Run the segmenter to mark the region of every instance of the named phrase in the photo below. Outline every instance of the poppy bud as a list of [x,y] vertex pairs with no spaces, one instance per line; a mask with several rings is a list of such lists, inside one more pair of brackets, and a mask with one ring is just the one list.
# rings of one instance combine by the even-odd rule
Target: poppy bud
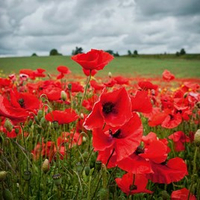
[[7,118],[4,124],[4,126],[8,132],[11,132],[13,128],[13,126],[10,120],[8,119]]
[[0,181],[2,181],[6,179],[7,172],[5,171],[0,171]]
[[108,74],[109,79],[110,78],[112,77],[112,73],[110,71]]
[[163,200],[167,200],[170,199],[170,195],[168,194],[166,190],[165,190],[161,192],[162,198]]
[[39,121],[43,116],[43,111],[42,110],[38,110],[37,116]]
[[43,127],[47,126],[46,125],[46,120],[43,116],[40,121],[40,125]]
[[68,85],[68,89],[71,90],[72,88],[72,84],[70,82]]
[[6,200],[13,200],[14,198],[13,199],[13,195],[7,188],[3,190],[3,199]]
[[50,167],[49,160],[47,159],[45,159],[42,165],[42,170],[44,173],[48,172]]
[[195,146],[200,146],[200,129],[198,129],[195,134],[194,137],[194,143],[197,145]]
[[53,177],[54,182],[57,186],[61,185],[61,174],[54,174]]
[[103,200],[108,199],[108,189],[102,188],[101,188],[99,192],[100,199]]
[[61,91],[61,99],[64,101],[66,101],[67,97],[67,95],[65,91]]
[[90,172],[90,167],[86,166],[85,168],[85,172],[86,176],[89,176]]

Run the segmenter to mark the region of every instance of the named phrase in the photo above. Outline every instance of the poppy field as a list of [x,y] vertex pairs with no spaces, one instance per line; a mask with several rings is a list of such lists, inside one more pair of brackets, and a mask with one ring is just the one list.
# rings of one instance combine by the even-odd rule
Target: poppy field
[[173,74],[168,69],[164,69],[160,77],[149,77],[143,78],[139,76],[116,76],[109,72],[105,77],[98,77],[99,71],[103,71],[104,67],[115,60],[113,56],[101,50],[93,49],[89,52],[72,56],[71,61],[77,63],[83,74],[73,74],[67,66],[58,66],[55,73],[47,73],[44,68],[30,69],[21,69],[4,77],[0,77],[0,200],[18,199],[23,200],[84,199],[88,200],[95,199],[106,200],[113,199],[117,200],[130,199],[139,200],[143,199],[150,200],[154,199],[167,200],[200,200],[200,78],[177,78],[178,74]]

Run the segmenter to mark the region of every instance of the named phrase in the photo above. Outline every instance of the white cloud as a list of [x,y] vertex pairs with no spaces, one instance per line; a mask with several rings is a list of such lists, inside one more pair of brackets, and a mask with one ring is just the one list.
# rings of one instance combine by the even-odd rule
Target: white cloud
[[117,51],[121,54],[126,54],[128,49],[133,50],[137,49],[139,53],[158,53],[169,52],[174,53],[184,47],[187,52],[200,52],[200,0],[170,0],[166,1],[154,0],[149,1],[141,0],[103,0],[99,1],[87,0],[58,0],[5,0],[7,1],[0,0],[0,55],[31,55],[34,51],[39,55],[48,55],[50,50],[54,48],[65,55],[70,54],[76,46],[83,47],[84,51],[88,51],[92,48]]

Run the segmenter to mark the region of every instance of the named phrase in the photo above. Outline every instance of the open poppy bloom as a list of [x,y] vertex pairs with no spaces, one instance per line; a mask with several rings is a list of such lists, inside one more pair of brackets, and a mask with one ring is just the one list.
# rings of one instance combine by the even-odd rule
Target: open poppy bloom
[[67,124],[72,122],[78,119],[78,115],[76,114],[74,110],[69,109],[65,109],[65,111],[55,110],[45,115],[46,120],[52,122],[58,122],[58,124]]
[[108,93],[104,90],[99,99],[94,105],[92,112],[89,114],[84,123],[84,127],[87,129],[102,128],[104,124],[110,125],[110,126],[114,127],[121,126],[127,122],[128,121],[129,121],[132,116],[132,109],[130,97],[124,87],[119,89]]
[[57,71],[61,72],[60,73],[57,77],[57,79],[63,79],[61,78],[65,77],[63,76],[68,74],[72,72],[65,66],[58,66],[57,69]]
[[175,79],[174,73],[173,75],[170,71],[166,70],[164,70],[163,75],[162,73],[162,78],[167,81],[171,81],[171,80]]
[[154,193],[146,188],[147,184],[148,184],[148,180],[145,175],[141,174],[137,174],[127,173],[123,175],[122,178],[116,178],[115,180],[118,186],[122,191],[128,195],[130,195],[140,193]]
[[171,196],[171,200],[197,200],[197,198],[191,193],[190,192],[188,189],[184,188],[183,188],[179,190],[177,190],[172,192]]
[[136,95],[133,97],[131,97],[132,106],[132,110],[137,112],[148,113],[152,112],[152,106],[150,98],[149,99],[147,91],[137,91]]
[[148,174],[147,177],[149,179],[153,182],[156,183],[161,183],[168,184],[173,182],[177,182],[179,181],[187,175],[188,175],[187,166],[183,159],[179,158],[180,157],[176,157],[171,159],[166,162],[159,164],[153,163],[155,162],[151,162],[152,171],[153,169],[154,173],[152,174]]
[[102,70],[114,57],[110,54],[101,50],[91,49],[91,51],[73,56],[70,58],[82,66],[83,69],[89,71],[96,70]]
[[133,153],[139,145],[141,140],[142,134],[142,126],[141,121],[137,114],[134,113],[132,118],[126,123],[122,126],[117,128],[112,128],[111,126],[108,130],[104,131],[101,128],[93,130],[93,146],[95,151],[102,151],[101,153],[101,157],[106,157],[106,158],[110,157],[111,153],[110,155],[106,152],[103,151],[106,149],[111,149],[107,151],[110,152],[115,152],[116,154],[116,162],[117,162],[127,157]]
[[172,140],[173,140],[175,149],[175,151],[180,152],[180,151],[184,151],[185,149],[184,143],[186,142],[190,142],[190,138],[187,136],[181,131],[176,131],[178,132],[175,132],[169,136],[167,137]]

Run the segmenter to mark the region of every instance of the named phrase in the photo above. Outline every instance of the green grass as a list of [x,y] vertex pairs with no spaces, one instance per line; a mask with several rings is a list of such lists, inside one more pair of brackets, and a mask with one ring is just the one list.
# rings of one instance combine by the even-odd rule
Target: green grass
[[[200,61],[195,59],[182,59],[178,58],[178,59],[167,57],[163,58],[159,58],[151,57],[152,58],[144,57],[127,57],[115,57],[114,60],[105,67],[104,70],[98,72],[97,76],[103,76],[108,74],[108,72],[112,72],[113,75],[136,76],[138,75],[145,76],[161,76],[163,70],[167,69],[173,73],[174,73],[176,77],[183,78],[181,77],[190,78],[200,78]],[[3,72],[3,73],[7,75],[11,73],[18,73],[20,69],[34,69],[41,68],[45,69],[49,73],[57,73],[56,69],[58,65],[63,65],[67,66],[71,70],[73,74],[78,75],[83,74],[80,66],[72,60],[70,56],[52,56],[40,57],[34,56],[36,57],[20,57],[0,58],[0,68]]]

